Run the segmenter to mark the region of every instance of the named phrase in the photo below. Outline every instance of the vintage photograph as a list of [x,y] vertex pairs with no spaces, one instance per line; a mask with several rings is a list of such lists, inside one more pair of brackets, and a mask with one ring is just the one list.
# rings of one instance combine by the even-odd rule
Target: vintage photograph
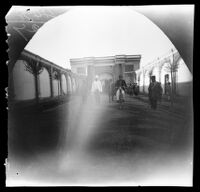
[[193,186],[193,59],[194,5],[182,5],[108,6],[12,6],[5,17],[9,60],[7,64],[8,74],[8,156],[5,160],[6,172],[6,187],[21,186]]

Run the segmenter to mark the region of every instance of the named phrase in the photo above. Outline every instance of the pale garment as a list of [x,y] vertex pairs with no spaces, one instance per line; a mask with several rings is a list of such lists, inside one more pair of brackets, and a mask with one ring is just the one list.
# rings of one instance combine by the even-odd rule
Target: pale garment
[[96,91],[102,92],[102,86],[100,81],[98,80],[99,81],[95,81],[93,82],[91,91],[93,92],[97,92]]
[[[116,99],[119,100],[120,90],[118,89],[116,93]],[[123,89],[122,88],[122,93],[124,99],[125,97],[125,93]]]

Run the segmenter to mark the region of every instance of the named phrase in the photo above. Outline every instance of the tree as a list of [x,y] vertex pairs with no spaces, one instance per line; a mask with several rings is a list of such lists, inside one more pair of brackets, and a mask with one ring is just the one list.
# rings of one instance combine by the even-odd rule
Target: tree
[[53,79],[57,80],[58,86],[58,96],[60,92],[60,84],[61,78],[60,80],[59,72],[56,70],[54,70],[53,73],[52,78],[53,76]]
[[27,71],[35,76],[36,74],[38,76],[41,72],[42,74],[42,72],[44,68],[40,63],[29,62],[25,62],[25,71]]
[[40,93],[39,94],[39,89],[38,78],[39,74],[41,74],[44,69],[44,68],[40,62],[36,62],[36,63],[31,60],[29,61],[31,62],[25,62],[25,71],[27,71],[32,74],[33,74],[35,80],[35,84],[36,92],[35,91],[36,102],[38,102],[39,95]]
[[166,71],[170,73],[171,77],[171,104],[173,105],[175,94],[176,96],[176,72],[178,71],[179,65],[178,61],[180,57],[181,56],[177,53],[179,52],[175,53],[173,52],[173,48],[171,51],[172,51],[172,57],[170,58],[166,58],[165,61],[168,65],[165,68]]

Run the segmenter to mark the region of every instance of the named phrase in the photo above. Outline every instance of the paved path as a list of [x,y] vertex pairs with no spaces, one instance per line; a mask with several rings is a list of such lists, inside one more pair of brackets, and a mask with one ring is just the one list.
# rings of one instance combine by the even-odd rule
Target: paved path
[[79,99],[74,99],[72,102],[44,112],[44,117],[56,111],[59,111],[59,116],[56,120],[58,125],[63,127],[63,133],[58,151],[44,154],[40,154],[27,166],[19,165],[13,168],[12,172],[20,172],[20,176],[15,174],[11,177],[20,184],[20,179],[28,177],[26,185],[32,185],[36,184],[47,185],[190,185],[191,167],[192,169],[191,159],[192,155],[190,145],[192,140],[186,139],[184,148],[181,138],[186,131],[191,134],[187,129],[187,118],[168,111],[159,106],[157,110],[152,110],[146,102],[133,98],[127,97],[123,109],[119,109],[117,102],[109,103],[104,95],[101,101],[101,105],[95,106],[91,97],[84,105]]

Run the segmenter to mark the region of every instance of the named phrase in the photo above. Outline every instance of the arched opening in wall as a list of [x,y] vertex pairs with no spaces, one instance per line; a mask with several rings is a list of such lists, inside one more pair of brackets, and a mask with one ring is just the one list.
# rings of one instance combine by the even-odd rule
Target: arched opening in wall
[[43,71],[39,74],[39,80],[40,96],[41,98],[50,97],[51,95],[50,80],[50,78],[49,73],[45,67],[43,67]]
[[108,80],[112,80],[113,79],[113,75],[110,73],[100,73],[99,76],[99,80],[101,81]]
[[150,82],[150,71],[147,70],[145,73],[144,80],[144,90],[147,94],[148,93],[148,89]]
[[76,77],[75,79],[76,87],[76,91],[78,91],[80,87],[80,82],[79,78]]
[[61,76],[62,86],[62,90],[64,94],[67,94],[67,80],[65,75],[63,73]]
[[52,77],[53,81],[53,95],[56,96],[60,95],[60,84],[59,73],[56,71],[54,71],[52,76],[53,78]]
[[170,64],[168,63],[164,63],[161,69],[161,85],[163,89],[165,95],[167,92],[167,84],[169,81],[171,87],[171,74],[169,68]]
[[71,93],[72,91],[72,83],[70,75],[67,75],[67,79],[68,87],[68,92]]
[[155,80],[159,82],[160,82],[160,78],[159,69],[157,66],[155,66],[152,71],[152,75],[150,76],[155,76]]
[[106,73],[100,73],[99,76],[99,80],[101,81],[102,87],[102,91],[105,93],[107,91],[107,87],[109,83],[110,80],[113,80],[113,75],[110,73],[104,72]]
[[139,91],[142,92],[143,92],[144,79],[144,75],[142,71],[139,75],[139,82],[138,83],[139,87]]
[[136,74],[136,82],[139,86],[140,82],[140,76],[141,72],[137,73]]
[[34,99],[35,97],[35,79],[33,73],[34,70],[30,70],[32,69],[28,62],[27,62],[23,60],[19,60],[15,63],[12,73],[13,71],[14,87],[14,92],[15,96],[14,99],[17,100],[27,100]]

